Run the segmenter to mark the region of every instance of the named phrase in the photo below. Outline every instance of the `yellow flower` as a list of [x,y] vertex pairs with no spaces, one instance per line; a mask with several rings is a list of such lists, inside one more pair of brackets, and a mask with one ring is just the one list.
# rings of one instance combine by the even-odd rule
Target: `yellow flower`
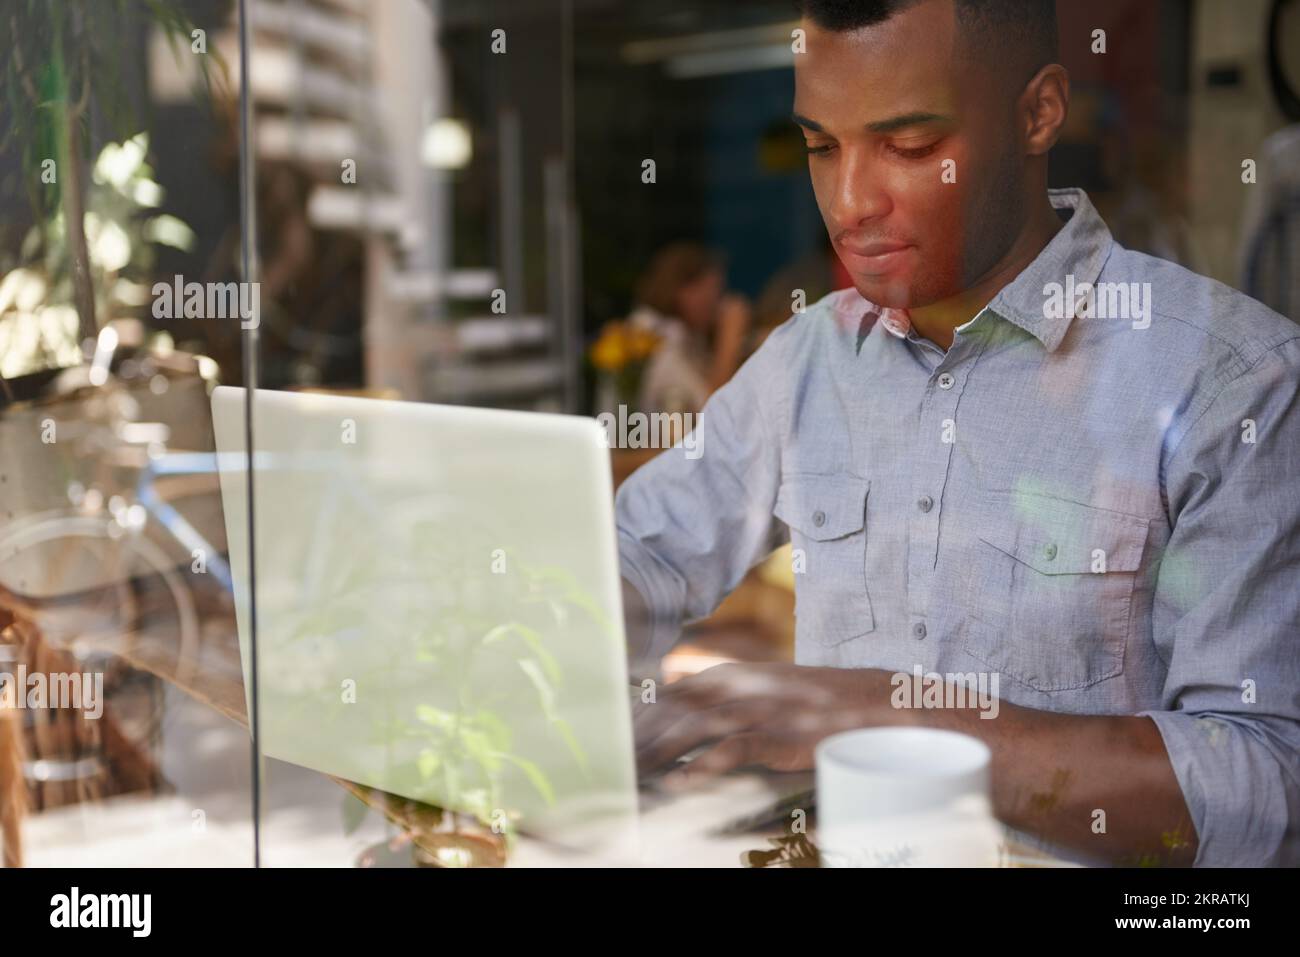
[[621,323],[611,321],[605,324],[598,339],[591,347],[589,353],[590,360],[597,368],[611,372],[616,372],[622,369],[628,360],[628,352],[625,334]]

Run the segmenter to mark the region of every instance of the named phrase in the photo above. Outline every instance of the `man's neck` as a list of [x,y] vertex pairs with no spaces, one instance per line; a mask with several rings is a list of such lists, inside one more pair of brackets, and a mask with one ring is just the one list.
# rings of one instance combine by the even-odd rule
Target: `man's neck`
[[950,298],[909,310],[910,321],[917,334],[926,338],[947,350],[951,347],[955,329],[971,319],[1030,264],[1063,226],[1044,189],[1043,201],[1002,260],[969,288]]

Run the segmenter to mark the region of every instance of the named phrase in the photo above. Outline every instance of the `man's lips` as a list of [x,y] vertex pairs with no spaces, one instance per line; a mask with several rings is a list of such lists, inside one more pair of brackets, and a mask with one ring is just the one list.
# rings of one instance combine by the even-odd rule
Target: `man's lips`
[[837,243],[841,251],[852,260],[852,265],[871,271],[884,272],[896,265],[906,250],[913,248],[912,244],[892,242],[879,242],[863,244],[854,244],[842,242]]

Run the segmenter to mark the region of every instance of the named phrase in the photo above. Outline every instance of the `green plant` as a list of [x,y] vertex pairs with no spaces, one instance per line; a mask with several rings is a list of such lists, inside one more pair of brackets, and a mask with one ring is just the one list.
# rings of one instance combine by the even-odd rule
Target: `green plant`
[[[146,159],[149,144],[147,134],[141,133],[121,143],[108,143],[100,152],[90,172],[95,188],[89,191],[83,221],[87,244],[88,268],[97,301],[110,319],[139,311],[148,301],[149,281],[154,269],[156,245],[166,245],[188,251],[195,240],[189,227],[176,217],[156,211],[164,195]],[[8,269],[0,283],[0,377],[8,378],[52,367],[74,365],[80,360],[80,330],[76,310],[69,306],[70,258],[63,212],[57,209],[49,218],[31,226],[21,245],[18,266]]]
[[[567,687],[555,648],[578,632],[616,634],[600,607],[566,569],[526,561],[508,547],[496,547],[509,539],[498,530],[466,528],[463,520],[424,519],[404,525],[405,533],[361,534],[365,520],[341,501],[331,520],[332,533],[349,541],[311,544],[308,551],[349,555],[346,565],[331,564],[309,591],[297,593],[290,608],[267,612],[263,623],[275,620],[275,635],[267,634],[260,668],[276,680],[262,686],[265,719],[293,729],[314,725],[331,741],[351,740],[342,730],[352,705],[338,702],[339,679],[346,674],[360,689],[388,688],[391,694],[380,704],[368,698],[372,724],[365,749],[392,788],[443,809],[454,828],[463,814],[512,843],[523,788],[528,788],[548,807],[562,799],[547,771],[519,746],[515,733],[526,720],[533,743],[543,736],[553,762],[562,762],[572,780],[589,780],[588,757],[564,714],[578,690]],[[368,672],[355,673],[343,652],[335,662],[323,658],[350,640],[366,644],[368,660],[382,647],[386,656]],[[413,689],[404,674],[440,675],[435,687]],[[497,551],[510,574],[492,575],[481,559]]]
[[[22,159],[22,182],[46,243],[59,233],[61,253],[51,261],[60,268],[50,281],[69,283],[77,317],[77,342],[96,336],[99,328],[96,291],[86,226],[91,115],[96,113],[106,121],[109,143],[125,144],[142,130],[122,83],[123,62],[142,15],[163,30],[173,45],[190,43],[193,25],[175,0],[11,0],[0,14],[0,48],[5,51],[3,84],[7,103],[0,115],[0,150],[19,148]],[[210,92],[212,78],[206,55],[199,62],[202,79]]]

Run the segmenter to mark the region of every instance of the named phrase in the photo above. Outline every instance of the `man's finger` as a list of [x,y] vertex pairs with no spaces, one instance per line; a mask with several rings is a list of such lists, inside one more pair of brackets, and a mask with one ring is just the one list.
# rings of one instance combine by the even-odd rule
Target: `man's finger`
[[727,737],[692,761],[685,767],[672,772],[664,778],[664,786],[670,788],[684,788],[736,769],[753,765],[765,765],[767,756],[771,754],[777,745],[775,739],[767,732],[751,730]]
[[743,701],[729,703],[710,709],[685,711],[674,709],[675,719],[664,725],[653,735],[648,728],[638,729],[637,756],[638,766],[648,773],[704,744],[742,732],[752,727],[763,718],[766,710],[760,702]]

